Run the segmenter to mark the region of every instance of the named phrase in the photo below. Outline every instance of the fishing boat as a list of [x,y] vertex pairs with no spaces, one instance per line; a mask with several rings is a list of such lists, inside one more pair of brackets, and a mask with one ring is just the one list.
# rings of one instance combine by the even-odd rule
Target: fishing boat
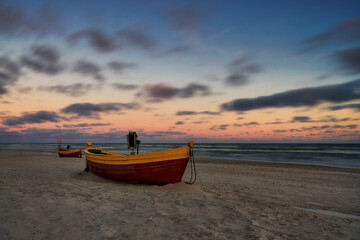
[[92,147],[92,142],[88,142],[88,146],[84,151],[86,158],[86,168],[85,170],[101,177],[128,182],[163,185],[167,184],[180,182],[182,178],[190,157],[192,155],[193,141],[191,141],[188,145],[183,147],[161,151],[148,153],[139,154],[135,155],[134,153],[129,155],[114,152],[106,151],[101,148],[96,148]]
[[58,147],[58,151],[59,157],[76,157],[81,158],[82,156],[82,149],[72,149],[74,150],[60,149]]
[[70,145],[67,146],[67,149],[62,148],[61,143],[62,145],[62,140],[61,138],[58,142],[58,146],[57,150],[58,150],[59,157],[77,157],[81,158],[82,156],[82,149],[71,149]]

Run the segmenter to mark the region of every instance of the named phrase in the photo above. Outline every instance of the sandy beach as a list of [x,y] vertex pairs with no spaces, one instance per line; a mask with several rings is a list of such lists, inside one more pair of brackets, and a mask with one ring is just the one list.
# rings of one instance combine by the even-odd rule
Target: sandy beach
[[357,239],[360,235],[360,169],[353,169],[272,163],[262,163],[213,159],[196,159],[197,165],[198,180],[193,186],[183,183],[190,178],[189,164],[181,183],[162,186],[124,183],[101,178],[90,173],[84,173],[85,158],[59,158],[56,152],[40,151],[0,150],[0,239]]

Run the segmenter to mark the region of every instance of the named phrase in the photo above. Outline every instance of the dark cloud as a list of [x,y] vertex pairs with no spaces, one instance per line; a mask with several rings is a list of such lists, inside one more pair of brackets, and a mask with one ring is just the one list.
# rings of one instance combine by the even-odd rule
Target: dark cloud
[[199,112],[191,111],[180,111],[176,112],[176,115],[197,115],[201,114],[208,115],[218,115],[221,113],[219,112],[203,111]]
[[76,72],[80,73],[84,75],[93,77],[95,80],[100,81],[104,81],[105,79],[103,75],[102,74],[102,69],[96,64],[88,61],[82,60],[78,60],[80,61],[75,62],[73,69],[74,72]]
[[12,4],[8,4],[11,2],[2,1],[0,4],[0,34],[28,34],[45,35],[51,33],[57,33],[61,31],[61,25],[59,19],[62,19],[52,6],[48,4],[44,4],[39,7],[34,15],[27,14],[24,9]]
[[90,29],[85,29],[74,33],[68,36],[68,42],[72,45],[76,44],[80,40],[84,39],[88,41],[91,46],[98,51],[103,53],[107,53],[112,52],[118,49],[119,47],[115,37],[107,34],[101,31],[101,30],[89,28]]
[[10,117],[3,121],[3,124],[9,126],[17,126],[27,124],[39,123],[50,122],[58,122],[63,118],[59,116],[56,112],[42,111],[37,111],[39,112],[31,113],[25,113],[21,115],[23,116],[17,117]]
[[136,103],[102,103],[98,104],[86,103],[76,103],[68,106],[62,109],[61,108],[61,113],[74,114],[78,117],[83,117],[98,118],[100,113],[119,112],[126,110],[140,109],[140,105]]
[[273,130],[274,133],[283,133],[287,132],[287,130],[283,130],[277,129],[278,130]]
[[20,68],[16,63],[7,57],[0,56],[0,96],[6,94],[8,91],[9,86],[13,86],[20,76],[21,75]]
[[243,56],[238,58],[231,62],[228,66],[230,70],[230,74],[225,80],[225,84],[229,85],[230,86],[241,86],[247,84],[249,81],[250,75],[252,75],[258,73],[262,71],[260,65],[252,63],[249,63],[250,61],[248,56]]
[[137,85],[129,84],[113,83],[112,86],[117,89],[120,90],[133,90],[139,87]]
[[102,126],[108,126],[113,124],[109,123],[90,123],[92,124],[86,123],[81,123],[79,124],[63,124],[63,127],[70,128],[82,128],[87,127]]
[[74,128],[70,129],[48,129],[30,128],[14,131],[0,131],[0,142],[7,142],[5,143],[14,142],[32,142],[30,143],[39,142],[54,142],[54,139],[60,137],[63,139],[68,139],[68,141],[75,142],[86,143],[90,139],[94,141],[101,142],[112,142],[120,136],[127,133],[124,131],[116,131],[97,133],[93,134],[84,132],[82,132],[78,129]]
[[143,86],[142,90],[143,91],[137,95],[142,96],[149,98],[151,102],[152,101],[157,102],[170,99],[177,97],[182,98],[188,98],[196,96],[207,96],[212,94],[208,86],[203,85],[195,83],[191,83],[186,86],[187,87],[181,88],[176,88],[169,85],[165,83],[160,83],[156,84],[147,84]]
[[25,13],[19,8],[15,6],[7,4],[4,2],[0,2],[0,32],[3,33],[11,33],[26,28],[25,19]]
[[32,91],[32,88],[30,87],[20,87],[22,88],[18,88],[17,91],[19,91],[21,93],[26,94]]
[[195,121],[191,123],[195,124],[200,124],[207,123],[210,121]]
[[120,72],[124,71],[126,69],[133,69],[138,67],[139,66],[135,63],[129,63],[116,61],[112,61],[108,63],[107,66],[113,70],[119,73]]
[[275,94],[268,96],[263,96],[255,98],[248,98],[238,99],[225,103],[220,106],[223,111],[245,111],[268,108],[275,107],[275,108],[290,107],[315,106],[327,102],[339,103],[353,100],[360,99],[360,80],[356,80],[350,82],[339,84],[308,88],[297,89]]
[[248,83],[248,79],[247,76],[239,74],[231,74],[233,75],[229,75],[225,80],[225,83],[230,86],[239,86],[244,85]]
[[75,83],[74,84],[64,85],[44,86],[42,86],[38,87],[38,90],[52,92],[68,95],[74,97],[79,97],[84,95],[90,90],[93,88],[93,85],[91,84]]
[[338,128],[342,129],[347,128],[352,129],[356,129],[358,125],[354,124],[350,125],[334,125],[333,128]]
[[179,125],[183,125],[185,123],[182,121],[178,121],[174,124]]
[[360,72],[360,48],[359,46],[354,48],[338,51],[333,54],[332,53],[332,58],[337,62],[339,66],[339,70],[342,72],[350,74],[359,74]]
[[155,131],[157,132],[147,133],[141,133],[141,136],[140,133],[138,135],[142,137],[140,138],[147,138],[145,139],[154,138],[162,138],[167,139],[168,137],[179,136],[183,136],[187,134],[183,132],[173,131]]
[[306,116],[294,116],[292,122],[310,122],[311,120],[311,118]]
[[66,67],[60,61],[61,56],[59,52],[55,47],[48,45],[35,45],[31,47],[29,52],[21,57],[20,61],[23,66],[31,69],[35,71],[50,75],[55,75],[63,71]]
[[258,122],[254,121],[250,122],[241,124],[236,124],[238,123],[232,124],[237,127],[248,126],[260,125]]
[[334,110],[334,111],[338,110],[347,109],[353,109],[357,111],[360,111],[360,103],[358,104],[350,104],[340,105],[334,106],[327,108],[330,110]]
[[215,125],[208,129],[212,131],[225,130],[229,127],[229,124],[223,124],[219,125]]
[[275,124],[273,125],[279,124],[283,124],[283,122],[278,121],[274,122],[268,122],[264,124]]
[[188,5],[183,5],[171,8],[168,12],[167,10],[167,16],[170,21],[175,28],[176,29],[180,31],[187,31],[185,32],[197,30],[201,26],[203,15],[200,11],[195,5],[191,4],[186,4]]
[[300,129],[291,129],[288,131],[292,132],[296,132],[313,131],[322,131],[326,130],[326,132],[335,132],[339,130],[352,129],[352,130],[357,128],[359,126],[355,124],[345,125],[341,125],[335,124],[337,125],[325,125],[319,126],[303,127]]
[[179,46],[171,48],[164,52],[163,52],[156,56],[158,57],[161,57],[171,55],[178,54],[189,51],[190,47],[186,46]]
[[145,29],[137,26],[132,26],[134,27],[130,27],[120,30],[117,34],[120,39],[121,42],[124,42],[124,44],[127,44],[144,49],[149,49],[154,48],[156,44],[154,39],[148,34],[147,34]]
[[325,118],[315,121],[318,122],[337,122],[350,121],[359,120],[357,119],[353,119],[348,117],[346,118],[338,118],[331,116],[326,116]]
[[360,42],[360,17],[354,18],[343,22],[339,24],[332,29],[328,31],[312,37],[305,40],[304,42],[305,48],[301,51],[308,51],[312,50],[331,44],[347,44],[356,43]]
[[134,46],[138,48],[145,49],[151,49],[155,47],[156,43],[154,39],[147,33],[146,29],[139,26],[134,26],[125,28],[113,33],[106,33],[99,29],[93,28],[89,28],[78,31],[68,36],[67,39],[70,45],[76,45],[79,41],[86,40],[92,48],[93,47],[97,51],[103,53],[108,53],[113,52],[119,49],[124,46]]

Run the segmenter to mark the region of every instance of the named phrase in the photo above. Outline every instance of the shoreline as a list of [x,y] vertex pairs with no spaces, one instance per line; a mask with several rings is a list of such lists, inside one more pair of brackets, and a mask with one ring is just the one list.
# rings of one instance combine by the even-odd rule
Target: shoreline
[[[233,159],[223,158],[201,157],[195,157],[195,161],[200,163],[225,164],[240,165],[257,166],[270,167],[293,168],[298,168],[318,170],[338,171],[349,172],[360,173],[360,167],[342,166],[322,165],[318,164],[298,163],[277,162],[263,161],[249,160]],[[31,153],[36,152],[53,153],[57,154],[57,150],[39,150],[17,149],[0,149],[0,151],[29,152]],[[85,158],[84,154],[82,158]]]
[[199,161],[203,163],[226,164],[240,165],[257,166],[270,167],[293,168],[297,168],[308,169],[319,170],[340,171],[349,172],[360,173],[360,168],[343,166],[320,165],[316,164],[298,163],[275,162],[260,161],[248,160],[226,159],[214,158],[203,158],[197,157],[199,158],[195,158],[195,161]]

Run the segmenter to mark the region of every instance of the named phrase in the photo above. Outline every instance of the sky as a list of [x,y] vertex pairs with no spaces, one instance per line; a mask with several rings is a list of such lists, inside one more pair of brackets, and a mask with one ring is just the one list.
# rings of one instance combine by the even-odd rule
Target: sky
[[205,1],[85,0],[74,1],[0,0],[0,143],[54,142],[61,137],[64,142],[126,142],[126,132],[136,131],[141,142],[169,142],[237,143],[360,143],[360,1],[306,1],[251,1],[209,0]]

